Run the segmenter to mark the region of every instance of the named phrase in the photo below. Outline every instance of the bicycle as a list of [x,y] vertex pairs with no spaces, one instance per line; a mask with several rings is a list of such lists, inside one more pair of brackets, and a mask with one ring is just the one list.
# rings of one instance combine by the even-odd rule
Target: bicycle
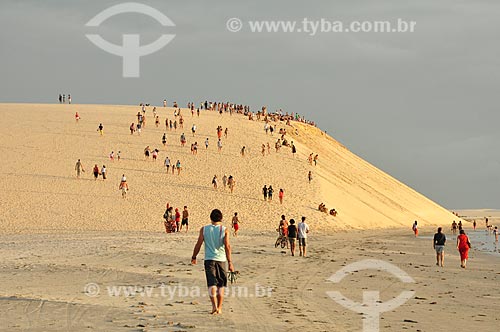
[[288,241],[287,237],[282,234],[280,234],[277,239],[275,243],[275,248],[278,248],[276,247],[281,246],[282,249],[286,247],[288,243]]

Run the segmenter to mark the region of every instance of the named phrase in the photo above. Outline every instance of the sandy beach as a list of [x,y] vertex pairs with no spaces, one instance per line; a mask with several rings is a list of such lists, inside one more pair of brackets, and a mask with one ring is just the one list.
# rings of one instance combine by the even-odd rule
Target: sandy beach
[[[406,289],[416,293],[408,302],[393,311],[382,314],[380,323],[381,331],[435,331],[438,324],[441,331],[497,331],[500,269],[499,260],[473,250],[467,271],[460,268],[458,255],[450,235],[444,268],[437,268],[431,242],[432,229],[425,229],[417,240],[408,231],[350,231],[328,236],[311,233],[309,258],[293,257],[273,247],[274,237],[266,233],[246,233],[232,239],[235,265],[240,274],[235,285],[248,288],[248,296],[230,296],[226,298],[223,315],[209,316],[210,304],[205,294],[199,297],[193,289],[205,290],[203,266],[190,266],[189,259],[195,239],[195,234],[176,234],[167,239],[163,234],[142,232],[85,232],[77,234],[49,234],[2,236],[0,242],[2,249],[2,267],[0,275],[2,316],[1,325],[3,330],[56,331],[212,331],[216,328],[221,331],[290,331],[299,329],[305,331],[362,331],[362,316],[339,305],[327,296],[326,291],[337,290],[354,301],[361,302],[363,290],[380,290],[381,301],[390,300]],[[388,273],[371,270],[354,273],[337,285],[326,280],[343,266],[364,259],[384,260],[402,269],[415,280],[415,284],[404,284]],[[123,286],[138,290],[130,295],[110,295],[108,288]],[[98,285],[100,294],[90,293],[96,290],[84,288],[90,283]],[[153,289],[149,296],[141,294],[142,289]],[[182,294],[181,287],[190,290]]]
[[[287,147],[262,156],[260,146],[268,142],[273,146],[278,135],[265,134],[263,121],[250,121],[244,116],[202,111],[199,118],[183,108],[184,129],[165,130],[165,118],[174,120],[172,108],[157,107],[161,126],[155,127],[151,106],[146,110],[147,124],[140,135],[130,135],[129,128],[140,106],[0,104],[0,112],[9,127],[0,133],[2,163],[0,167],[1,204],[0,231],[1,264],[0,281],[1,329],[7,331],[237,331],[362,331],[362,316],[334,302],[326,293],[335,290],[360,303],[366,290],[380,291],[380,301],[388,301],[407,289],[416,293],[402,306],[381,315],[380,331],[466,331],[497,331],[500,267],[499,259],[474,242],[467,270],[461,269],[454,237],[448,232],[451,222],[460,218],[353,154],[344,146],[311,125],[293,122],[291,126],[278,122],[277,128],[287,128],[287,140],[293,140],[298,152],[295,158]],[[190,258],[199,228],[209,222],[209,213],[214,207],[222,210],[226,227],[235,211],[242,221],[240,235],[231,239],[236,270],[240,272],[234,290],[230,286],[222,316],[209,316],[210,305],[206,292],[203,264],[191,266]],[[308,258],[291,257],[288,250],[274,247],[280,214],[297,220],[304,215],[311,229]],[[367,259],[374,259],[392,264],[409,275],[415,283],[402,283],[389,273],[374,270],[356,271],[337,284],[327,280],[343,267]],[[165,234],[162,217],[167,203],[180,209],[187,204],[190,214],[189,233]],[[448,236],[444,268],[436,267],[431,238],[439,224]],[[215,174],[221,179],[224,174],[233,175],[236,181],[235,191],[212,188],[211,181]],[[460,211],[467,232],[472,234],[470,217],[481,219],[490,211]],[[166,156],[182,162],[181,174],[167,174],[163,162]],[[108,179],[92,179],[93,164],[107,166]],[[216,127],[228,128],[228,139],[224,138],[222,151],[217,151]],[[263,201],[261,187],[272,184],[275,191],[273,202]],[[158,161],[146,160],[143,153],[145,146],[159,149]],[[118,186],[123,173],[130,187],[126,200],[122,199]],[[320,202],[339,211],[336,217],[317,211]],[[78,180],[74,168],[80,158],[86,171]],[[319,154],[318,166],[308,165],[307,156],[313,152]],[[414,237],[410,227],[415,219],[421,225],[419,238]],[[190,154],[189,145],[197,141],[199,146],[198,155]],[[121,151],[121,161],[108,159],[111,151]],[[180,147],[180,134],[185,132],[188,146]],[[278,202],[279,187],[285,190],[284,204]],[[163,133],[168,134],[166,147],[160,142]],[[243,144],[248,149],[244,158],[239,154]],[[194,123],[198,128],[194,138],[190,129]],[[100,136],[97,129],[101,122],[105,133]],[[313,180],[308,184],[307,173],[313,172]],[[211,142],[207,150],[204,145],[206,137]],[[76,124],[75,111],[82,118]]]

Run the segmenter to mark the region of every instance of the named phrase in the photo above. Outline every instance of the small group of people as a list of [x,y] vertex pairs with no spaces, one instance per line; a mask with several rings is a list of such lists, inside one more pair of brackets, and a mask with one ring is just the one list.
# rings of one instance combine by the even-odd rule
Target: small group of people
[[176,163],[172,163],[169,157],[167,156],[164,161],[164,165],[166,169],[166,173],[169,174],[171,167],[171,173],[174,174],[176,169],[177,169],[177,173],[179,176],[182,169],[182,165],[179,159],[178,161],[177,159]]
[[329,210],[328,209],[324,203],[320,203],[318,207],[318,210],[321,212],[329,214],[335,217],[336,215],[337,217],[337,212],[335,208],[333,208]]
[[[457,236],[456,247],[459,252],[460,256],[461,263],[460,267],[465,269],[467,263],[469,250],[471,249],[471,244],[468,237],[463,229],[459,229],[459,235]],[[436,265],[443,267],[444,265],[444,250],[446,243],[446,236],[442,231],[442,227],[439,227],[433,238],[433,247],[436,252]]]
[[315,166],[317,166],[317,162],[319,157],[318,154],[317,154],[313,156],[314,153],[310,153],[310,155],[308,157],[308,162],[311,166],[314,163]]
[[[66,95],[64,94],[59,94],[59,95],[58,99],[60,104],[65,103],[66,103]],[[68,94],[67,97],[68,104],[71,104],[72,103],[72,99],[70,94]]]
[[156,161],[158,157],[159,151],[156,147],[154,150],[153,149],[152,151],[149,145],[144,149],[144,153],[145,159],[149,160],[150,156],[152,156],[153,161]]
[[[227,176],[225,173],[222,179],[223,188],[225,191],[226,187],[229,187],[230,192],[233,193],[235,185],[235,181],[233,176],[231,175]],[[218,180],[219,182],[217,175],[213,175],[215,176],[212,179],[212,184],[214,189],[217,190],[218,188]]]
[[296,241],[298,241],[299,245],[299,255],[305,257],[306,257],[307,236],[309,232],[309,227],[305,221],[307,217],[303,216],[301,218],[301,222],[295,225],[295,219],[290,219],[288,223],[284,214],[283,216],[282,214],[278,229],[279,235],[288,239],[287,248],[289,243],[290,247],[291,255],[295,257]]
[[186,205],[182,211],[182,215],[178,208],[173,208],[168,202],[166,205],[166,209],[163,216],[164,220],[165,232],[168,233],[180,232],[185,225],[185,232],[188,232],[189,226],[189,213]]

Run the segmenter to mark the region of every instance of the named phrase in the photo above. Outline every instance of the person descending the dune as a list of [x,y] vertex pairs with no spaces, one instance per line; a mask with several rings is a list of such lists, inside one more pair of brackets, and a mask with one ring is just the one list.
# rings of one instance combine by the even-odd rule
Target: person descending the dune
[[166,133],[164,133],[162,137],[162,142],[163,146],[165,146],[167,141]]
[[170,165],[171,162],[168,156],[165,158],[164,165],[165,166],[167,170],[167,174],[169,173]]
[[99,135],[103,136],[103,127],[102,123],[100,123],[97,129],[97,131],[101,134]]
[[312,179],[312,173],[310,170],[308,173],[308,182],[311,183]]
[[279,198],[280,204],[283,204],[284,192],[285,191],[281,188],[280,187],[279,194]]
[[120,182],[119,189],[120,191],[121,189],[122,197],[122,198],[126,198],[127,191],[129,190],[128,184],[126,178],[124,174],[123,174]]
[[233,193],[235,185],[235,181],[233,176],[231,174],[228,178],[228,186],[230,190],[231,193]]
[[85,171],[82,164],[80,159],[78,159],[75,165],[75,169],[77,178],[80,178],[81,173]]
[[226,174],[225,173],[222,179],[223,184],[223,188],[225,191],[227,184],[228,178]]
[[263,198],[264,196],[264,201],[267,201],[268,191],[267,185],[264,185],[263,189],[262,187]]

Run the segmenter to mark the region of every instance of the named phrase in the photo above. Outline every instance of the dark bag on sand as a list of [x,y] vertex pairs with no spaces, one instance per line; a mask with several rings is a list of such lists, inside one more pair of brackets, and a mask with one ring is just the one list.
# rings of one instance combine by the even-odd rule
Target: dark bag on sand
[[168,210],[166,210],[163,216],[164,219],[168,219]]

